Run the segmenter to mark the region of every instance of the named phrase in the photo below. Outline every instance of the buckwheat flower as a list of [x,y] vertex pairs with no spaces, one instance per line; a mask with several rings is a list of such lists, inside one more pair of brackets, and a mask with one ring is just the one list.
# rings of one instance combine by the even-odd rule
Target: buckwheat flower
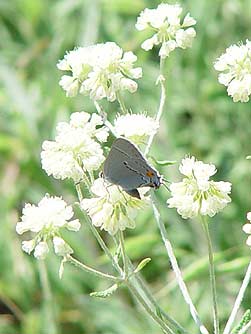
[[61,59],[57,65],[60,70],[70,71],[72,75],[63,75],[59,83],[66,92],[66,96],[74,96],[79,92],[90,96],[92,100],[99,100],[106,97],[109,101],[115,101],[118,91],[125,90],[134,93],[137,89],[137,83],[133,80],[142,77],[142,69],[138,67],[134,69],[134,63],[136,62],[137,58],[131,51],[122,53],[124,52],[115,42],[108,42],[86,47],[78,48],[67,53],[62,61]]
[[42,168],[46,171],[48,175],[52,175],[57,179],[62,179],[70,178],[74,180],[74,182],[78,182],[83,178],[83,174],[87,171],[97,170],[101,165],[105,159],[103,153],[100,143],[106,141],[108,134],[108,130],[103,125],[101,117],[96,114],[92,114],[92,116],[85,112],[79,112],[71,114],[70,123],[63,122],[59,123],[56,129],[56,136],[55,141],[44,141],[42,145],[41,160],[42,164]]
[[181,17],[182,9],[179,4],[171,5],[162,2],[156,9],[149,9],[147,8],[141,12],[137,20],[136,29],[141,30],[149,29],[153,31],[154,35],[150,38],[144,41],[141,46],[146,51],[150,50],[156,45],[160,45],[159,57],[165,58],[169,55],[171,51],[178,47],[184,49],[188,48],[192,46],[192,42],[196,34],[195,29],[190,27],[196,24],[196,20],[190,16],[189,12],[181,23]]
[[220,83],[227,87],[228,95],[232,97],[234,102],[239,102],[237,101],[245,102],[249,102],[249,97],[251,93],[251,42],[248,40],[246,40],[246,44],[232,45],[228,48],[227,48],[225,53],[220,56],[215,63],[214,67],[217,71],[221,72],[218,77]]
[[29,231],[35,234],[33,239],[22,242],[22,250],[30,255],[34,250],[34,256],[38,259],[45,259],[49,251],[48,242],[52,239],[56,255],[65,256],[73,252],[69,245],[61,238],[60,233],[63,228],[72,231],[78,231],[80,228],[80,224],[79,219],[71,220],[74,214],[71,206],[67,205],[65,201],[58,197],[51,197],[47,194],[40,201],[37,206],[32,204],[26,204],[22,211],[21,221],[18,222],[16,226],[16,230],[19,235]]
[[95,180],[91,188],[91,191],[95,197],[88,199],[83,199],[81,202],[81,208],[87,212],[91,219],[94,226],[99,227],[110,233],[112,235],[116,234],[119,230],[123,231],[127,228],[135,228],[135,219],[139,210],[145,207],[148,199],[144,195],[147,189],[139,189],[142,199],[133,198],[124,192],[117,185],[108,185],[103,178],[100,178]]
[[242,228],[245,233],[250,234],[247,239],[246,242],[247,245],[251,247],[251,212],[248,212],[247,215],[247,219],[249,222],[245,224],[244,224],[243,228]]
[[114,129],[118,137],[121,136],[127,138],[133,142],[138,145],[145,143],[148,137],[156,133],[159,127],[159,123],[151,117],[147,116],[143,114],[129,114],[124,115],[118,115],[114,122]]
[[197,161],[193,156],[182,160],[182,162],[179,168],[180,172],[185,176],[181,182],[170,184],[171,198],[166,201],[170,208],[176,208],[178,213],[185,219],[194,217],[198,215],[207,215],[211,217],[224,208],[227,204],[231,202],[229,195],[231,191],[231,183],[222,181],[218,182],[210,180],[210,177],[214,175],[217,170],[213,164],[206,164],[201,161]]

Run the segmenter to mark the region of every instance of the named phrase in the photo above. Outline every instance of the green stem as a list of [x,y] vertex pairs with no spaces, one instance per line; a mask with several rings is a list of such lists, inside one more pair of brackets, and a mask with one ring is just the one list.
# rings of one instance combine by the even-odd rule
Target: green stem
[[99,102],[94,101],[94,104],[96,109],[98,113],[102,118],[103,122],[105,125],[111,132],[116,138],[117,136],[115,130],[112,124],[107,120],[107,116],[105,112],[103,111],[101,107],[98,103]]
[[169,334],[174,334],[173,330],[172,329],[168,327],[168,325],[163,322],[163,320],[158,317],[145,301],[141,295],[132,283],[131,281],[125,281],[125,283],[129,289],[135,297],[145,310],[151,317],[155,322],[159,324],[159,325],[162,329],[164,333]]
[[174,272],[180,289],[184,299],[187,304],[188,304],[191,316],[198,327],[201,333],[202,334],[209,334],[206,328],[203,324],[200,319],[197,311],[193,303],[183,278],[171,244],[168,238],[166,230],[163,222],[160,216],[160,214],[153,200],[151,201],[155,219],[157,223],[164,244]]
[[117,99],[119,103],[120,107],[121,110],[123,114],[126,114],[127,113],[127,109],[125,105],[122,97],[120,92],[117,92]]
[[213,250],[210,235],[208,224],[204,216],[201,216],[202,221],[206,236],[207,243],[208,249],[209,266],[210,278],[211,289],[212,293],[213,307],[214,327],[214,330],[215,334],[219,334],[220,333],[219,328],[219,319],[218,315],[217,298],[216,287],[215,272],[214,267]]
[[230,316],[228,320],[225,328],[223,332],[223,334],[229,334],[232,326],[234,322],[236,315],[239,309],[244,296],[246,290],[250,281],[251,277],[251,261],[250,261],[244,278],[238,294],[233,308]]
[[124,238],[123,231],[120,230],[119,232],[119,236],[121,251],[123,262],[125,278],[125,280],[128,276],[128,264],[126,255],[125,248]]
[[[174,332],[170,329],[168,332],[168,324],[167,324],[156,314],[154,312],[145,300],[145,297],[142,296],[137,287],[132,284],[134,283],[127,281],[129,280],[125,280],[124,282],[132,293],[150,316],[155,321],[161,326],[161,328],[165,329],[166,333],[172,333]],[[113,266],[118,273],[122,276],[124,273],[108,248],[92,223],[88,215],[86,215],[86,219],[89,226],[100,246],[104,252],[111,261]],[[76,184],[76,189],[78,196],[79,201],[81,202],[83,198],[81,190],[79,183],[77,186]],[[125,265],[128,265],[127,261]],[[177,326],[173,326],[176,328],[177,330]],[[179,327],[181,328],[180,324]]]
[[[122,274],[122,270],[116,261],[100,235],[96,229],[93,225],[88,215],[85,215],[86,220],[90,229],[97,240],[100,246],[106,255],[111,261],[114,268],[121,274]],[[76,185],[76,189],[78,196],[79,202],[81,202],[83,198],[80,185]],[[82,211],[83,213],[85,212],[83,211]]]
[[[156,120],[159,124],[164,108],[166,99],[166,95],[165,78],[164,71],[165,59],[161,58],[160,59],[160,72],[159,76],[157,80],[157,83],[160,83],[161,89],[160,102],[158,110],[156,117]],[[156,133],[153,133],[149,138],[144,154],[147,156],[150,150],[154,137]]]
[[39,268],[39,274],[41,283],[44,302],[44,315],[45,319],[42,320],[49,325],[47,329],[49,333],[53,334],[57,334],[58,332],[55,314],[55,309],[53,303],[53,297],[51,291],[51,289],[48,277],[47,269],[43,260],[41,262],[40,260],[38,264]]
[[[139,286],[146,296],[147,298],[152,304],[155,308],[155,309],[160,311],[162,317],[164,317],[168,325],[169,326],[173,326],[175,330],[177,330],[178,333],[187,334],[189,333],[177,322],[164,311],[157,303],[142,276],[140,272],[138,274],[137,272],[134,276]],[[129,268],[132,272],[133,270],[133,265],[129,258],[127,258],[129,264]]]
[[122,281],[122,279],[109,274],[107,274],[92,268],[80,262],[74,258],[70,255],[67,255],[66,258],[67,261],[71,263],[77,267],[81,269],[98,277],[108,279],[115,282]]

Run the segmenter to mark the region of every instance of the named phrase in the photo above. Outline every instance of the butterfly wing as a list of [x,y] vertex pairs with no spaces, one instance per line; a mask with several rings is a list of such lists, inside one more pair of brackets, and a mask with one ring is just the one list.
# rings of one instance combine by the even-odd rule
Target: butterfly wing
[[140,187],[149,183],[148,177],[146,175],[147,170],[151,168],[139,150],[129,141],[123,138],[117,138],[112,145],[111,149],[107,158],[104,164],[103,173],[106,180],[114,184],[119,185],[126,190],[131,190]]

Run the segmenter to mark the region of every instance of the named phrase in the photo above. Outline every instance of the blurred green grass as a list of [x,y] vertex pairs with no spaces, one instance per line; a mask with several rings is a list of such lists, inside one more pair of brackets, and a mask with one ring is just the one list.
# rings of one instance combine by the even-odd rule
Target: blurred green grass
[[[58,83],[61,74],[55,66],[66,50],[98,42],[114,41],[126,50],[131,50],[138,55],[138,65],[143,67],[144,76],[139,82],[139,90],[135,95],[124,94],[126,105],[135,112],[146,111],[151,115],[155,114],[158,103],[159,93],[155,83],[158,73],[158,58],[156,49],[150,53],[139,48],[145,34],[136,31],[134,27],[138,13],[145,7],[154,8],[160,1],[134,0],[35,0],[1,0],[0,5],[0,183],[1,198],[0,213],[1,218],[0,249],[0,333],[7,334],[55,333],[120,334],[160,333],[159,329],[142,312],[126,290],[122,289],[109,299],[99,300],[89,297],[89,292],[107,287],[107,282],[102,282],[67,265],[62,281],[58,279],[59,259],[53,256],[46,261],[46,265],[50,290],[46,289],[44,270],[37,260],[21,252],[20,239],[15,232],[15,226],[25,202],[36,202],[47,192],[54,195],[62,195],[71,204],[76,200],[74,189],[71,184],[50,179],[41,168],[40,159],[41,144],[46,139],[53,139],[57,122],[68,119],[71,112],[83,110],[94,113],[92,102],[82,96],[72,99],[66,98]],[[245,220],[246,212],[251,210],[251,164],[244,158],[251,153],[251,111],[250,104],[233,103],[217,80],[217,74],[213,68],[213,62],[229,45],[251,37],[251,2],[247,0],[179,1],[197,20],[197,36],[191,49],[174,51],[167,63],[167,103],[159,134],[155,141],[152,152],[156,159],[180,160],[184,155],[190,153],[200,159],[217,164],[219,180],[227,180],[233,183],[232,203],[220,214],[214,218],[211,227],[216,258],[220,314],[222,324],[226,321],[249,259],[249,250],[244,246],[245,240],[241,227]],[[150,210],[141,214],[136,229],[127,233],[127,250],[132,259],[137,262],[144,257],[151,257],[152,261],[144,270],[144,275],[165,309],[188,329],[194,332],[195,328],[175,283],[173,275]],[[167,194],[164,188],[157,191],[162,215],[179,261],[200,314],[208,327],[212,328],[206,249],[200,225],[196,222],[182,221],[173,210],[167,210],[165,203]],[[80,233],[65,235],[75,250],[76,256],[88,264],[112,271],[87,228],[83,226]],[[178,179],[177,166],[160,169],[167,179],[174,180]],[[111,120],[119,109],[117,103],[108,104],[102,100],[102,104],[108,111]],[[251,290],[249,289],[244,300],[243,309],[250,307]]]

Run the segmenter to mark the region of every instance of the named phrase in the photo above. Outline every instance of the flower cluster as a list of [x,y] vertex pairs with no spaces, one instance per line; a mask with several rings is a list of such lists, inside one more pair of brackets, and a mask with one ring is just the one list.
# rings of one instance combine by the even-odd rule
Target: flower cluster
[[76,182],[82,180],[84,171],[90,171],[97,170],[104,160],[103,150],[97,140],[101,142],[106,141],[108,134],[108,130],[103,125],[101,117],[96,114],[92,114],[92,116],[85,112],[79,112],[71,114],[70,123],[63,122],[59,123],[56,129],[57,133],[55,141],[44,141],[41,154],[42,168],[46,171],[48,175],[53,175],[55,178],[60,179],[72,178]]
[[22,242],[22,249],[29,254],[34,250],[34,256],[39,259],[44,259],[49,251],[48,241],[52,238],[55,253],[60,256],[65,256],[74,252],[69,245],[61,238],[60,233],[61,229],[65,228],[71,231],[78,231],[80,228],[80,223],[78,219],[74,220],[70,220],[73,216],[73,211],[71,206],[67,206],[65,201],[58,197],[51,197],[47,194],[38,204],[38,206],[30,204],[26,204],[22,212],[21,221],[17,223],[16,228],[17,233],[20,234],[30,231],[36,234],[34,238],[30,240]]
[[108,43],[97,44],[92,46],[76,48],[65,55],[63,60],[60,60],[56,66],[61,70],[66,71],[70,71],[72,75],[63,75],[59,83],[66,92],[66,95],[71,97],[75,96],[79,92],[90,96],[94,100],[99,100],[106,97],[109,101],[115,101],[117,92],[123,90],[127,90],[132,93],[137,90],[137,83],[132,79],[139,79],[142,75],[142,68],[133,68],[137,58],[131,51],[123,53],[123,50],[113,42],[106,42]]
[[159,123],[152,118],[143,114],[127,114],[125,115],[121,115],[116,118],[114,122],[114,128],[116,133],[118,137],[123,136],[138,145],[145,143],[147,137],[152,135],[156,133],[159,127]]
[[198,215],[208,215],[211,217],[224,208],[231,200],[228,194],[231,192],[231,183],[222,181],[216,182],[208,179],[217,172],[214,164],[206,164],[201,161],[196,161],[194,157],[190,157],[182,160],[182,162],[179,168],[180,172],[186,177],[180,182],[170,184],[171,197],[167,202],[171,208],[177,208],[178,213],[185,219],[194,217]]
[[186,15],[182,23],[180,16],[182,12],[182,9],[179,4],[173,5],[162,3],[155,9],[151,9],[145,8],[140,14],[137,20],[136,27],[139,30],[144,30],[149,28],[155,32],[153,36],[142,43],[141,47],[147,51],[154,47],[152,46],[162,44],[158,55],[162,58],[166,58],[169,55],[171,51],[178,47],[184,49],[191,47],[193,39],[196,35],[196,30],[190,26],[196,25],[196,20],[191,17],[189,13]]
[[91,188],[91,190],[95,197],[88,199],[83,199],[81,203],[82,210],[86,210],[94,225],[108,232],[112,235],[116,234],[119,230],[123,231],[127,228],[135,228],[135,218],[139,210],[146,205],[147,199],[144,195],[146,189],[139,189],[141,196],[141,200],[130,196],[124,192],[116,185],[107,185],[102,177],[95,180]]
[[251,247],[251,212],[248,212],[247,215],[247,220],[250,221],[243,226],[243,231],[248,234],[249,234],[249,235],[246,241],[246,244]]
[[226,52],[219,57],[215,63],[214,67],[217,71],[221,72],[218,78],[219,82],[227,87],[228,95],[232,97],[234,102],[239,102],[237,101],[245,102],[249,102],[249,97],[251,93],[251,41],[247,40],[245,45],[233,45],[226,49]]

